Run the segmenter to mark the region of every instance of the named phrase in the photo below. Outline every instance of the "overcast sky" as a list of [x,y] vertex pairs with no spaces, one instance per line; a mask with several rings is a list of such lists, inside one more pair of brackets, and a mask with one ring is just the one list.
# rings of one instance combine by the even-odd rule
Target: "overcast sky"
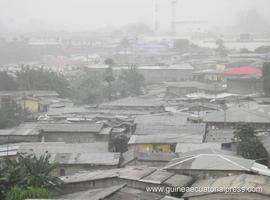
[[[0,28],[15,27],[28,29],[43,25],[47,28],[50,26],[57,29],[84,30],[93,29],[110,25],[117,27],[130,23],[143,22],[153,26],[154,22],[154,10],[155,0],[0,0]],[[178,20],[206,20],[212,25],[229,25],[233,24],[236,14],[240,11],[255,9],[259,13],[270,23],[270,0],[178,0],[176,11]],[[170,24],[171,10],[170,0],[158,0],[159,10],[158,16],[160,25],[163,29],[168,28]]]

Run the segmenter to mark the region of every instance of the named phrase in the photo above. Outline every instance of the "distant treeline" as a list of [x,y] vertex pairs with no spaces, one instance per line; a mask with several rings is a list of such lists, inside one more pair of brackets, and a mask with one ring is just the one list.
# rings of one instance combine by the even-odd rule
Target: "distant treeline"
[[33,69],[25,68],[15,74],[8,74],[10,73],[4,71],[0,73],[0,91],[13,90],[49,90],[56,91],[60,96],[65,97],[69,96],[69,82],[64,76],[51,71],[43,70],[43,68],[35,69]]
[[42,68],[32,69],[26,67],[14,74],[9,74],[9,72],[0,72],[0,91],[13,90],[45,90],[56,91],[61,97],[73,99],[77,104],[95,104],[111,100],[128,96],[135,96],[143,94],[144,78],[139,72],[135,66],[133,66],[126,70],[123,70],[121,74],[117,77],[113,74],[113,70],[109,67],[103,74],[98,74],[85,71],[74,79],[70,81],[64,76],[55,72],[46,70]]

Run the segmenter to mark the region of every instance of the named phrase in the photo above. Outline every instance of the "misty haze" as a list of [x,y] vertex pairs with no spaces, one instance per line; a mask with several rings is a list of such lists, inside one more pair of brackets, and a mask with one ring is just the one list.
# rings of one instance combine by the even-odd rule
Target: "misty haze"
[[270,0],[265,0],[0,0],[0,200],[155,200],[270,200]]

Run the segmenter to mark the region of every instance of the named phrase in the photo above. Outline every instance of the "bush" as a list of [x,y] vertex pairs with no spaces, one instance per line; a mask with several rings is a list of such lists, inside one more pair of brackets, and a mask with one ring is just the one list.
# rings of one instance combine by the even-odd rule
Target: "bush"
[[43,188],[38,188],[30,187],[26,189],[22,189],[18,187],[14,187],[7,193],[6,200],[24,200],[28,198],[37,198],[48,199],[53,198],[53,194],[47,190]]

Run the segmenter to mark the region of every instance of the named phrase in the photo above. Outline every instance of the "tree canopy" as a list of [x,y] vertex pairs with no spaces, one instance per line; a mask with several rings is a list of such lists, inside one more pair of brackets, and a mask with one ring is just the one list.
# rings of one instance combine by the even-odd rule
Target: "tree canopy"
[[28,154],[26,155],[18,153],[15,160],[8,159],[8,158],[0,160],[0,188],[1,190],[0,199],[3,199],[3,197],[7,196],[7,200],[13,200],[14,195],[17,194],[21,196],[28,195],[27,191],[32,194],[36,192],[39,194],[42,193],[50,195],[45,191],[38,191],[32,188],[42,188],[47,189],[51,187],[57,187],[63,182],[59,178],[52,175],[51,173],[57,166],[49,162],[50,157],[49,153],[38,157],[34,154]]
[[9,128],[17,125],[24,121],[26,118],[28,113],[15,103],[16,102],[10,101],[2,101],[0,107],[0,129]]
[[263,86],[265,95],[270,95],[270,62],[265,62],[267,63],[264,63],[262,72]]
[[113,69],[110,67],[105,70],[103,74],[92,73],[89,71],[87,71],[80,76],[73,82],[72,87],[72,92],[74,100],[79,104],[93,104],[100,103],[112,100],[129,96],[137,96],[143,94],[144,81],[144,77],[139,72],[135,66],[131,66],[126,70],[122,70],[119,76],[114,75]]
[[44,68],[34,69],[25,68],[23,69],[17,73],[17,79],[19,90],[49,90],[56,91],[60,96],[65,97],[69,95],[69,83],[67,79],[62,75],[56,73],[56,72],[46,70],[42,69]]
[[237,127],[234,133],[236,141],[237,141],[238,145],[237,153],[245,158],[250,159],[258,160],[260,162],[265,163],[262,161],[266,161],[267,155],[266,151],[260,141],[257,137],[255,133],[255,129],[253,125],[251,124],[246,123],[242,123],[237,126]]

